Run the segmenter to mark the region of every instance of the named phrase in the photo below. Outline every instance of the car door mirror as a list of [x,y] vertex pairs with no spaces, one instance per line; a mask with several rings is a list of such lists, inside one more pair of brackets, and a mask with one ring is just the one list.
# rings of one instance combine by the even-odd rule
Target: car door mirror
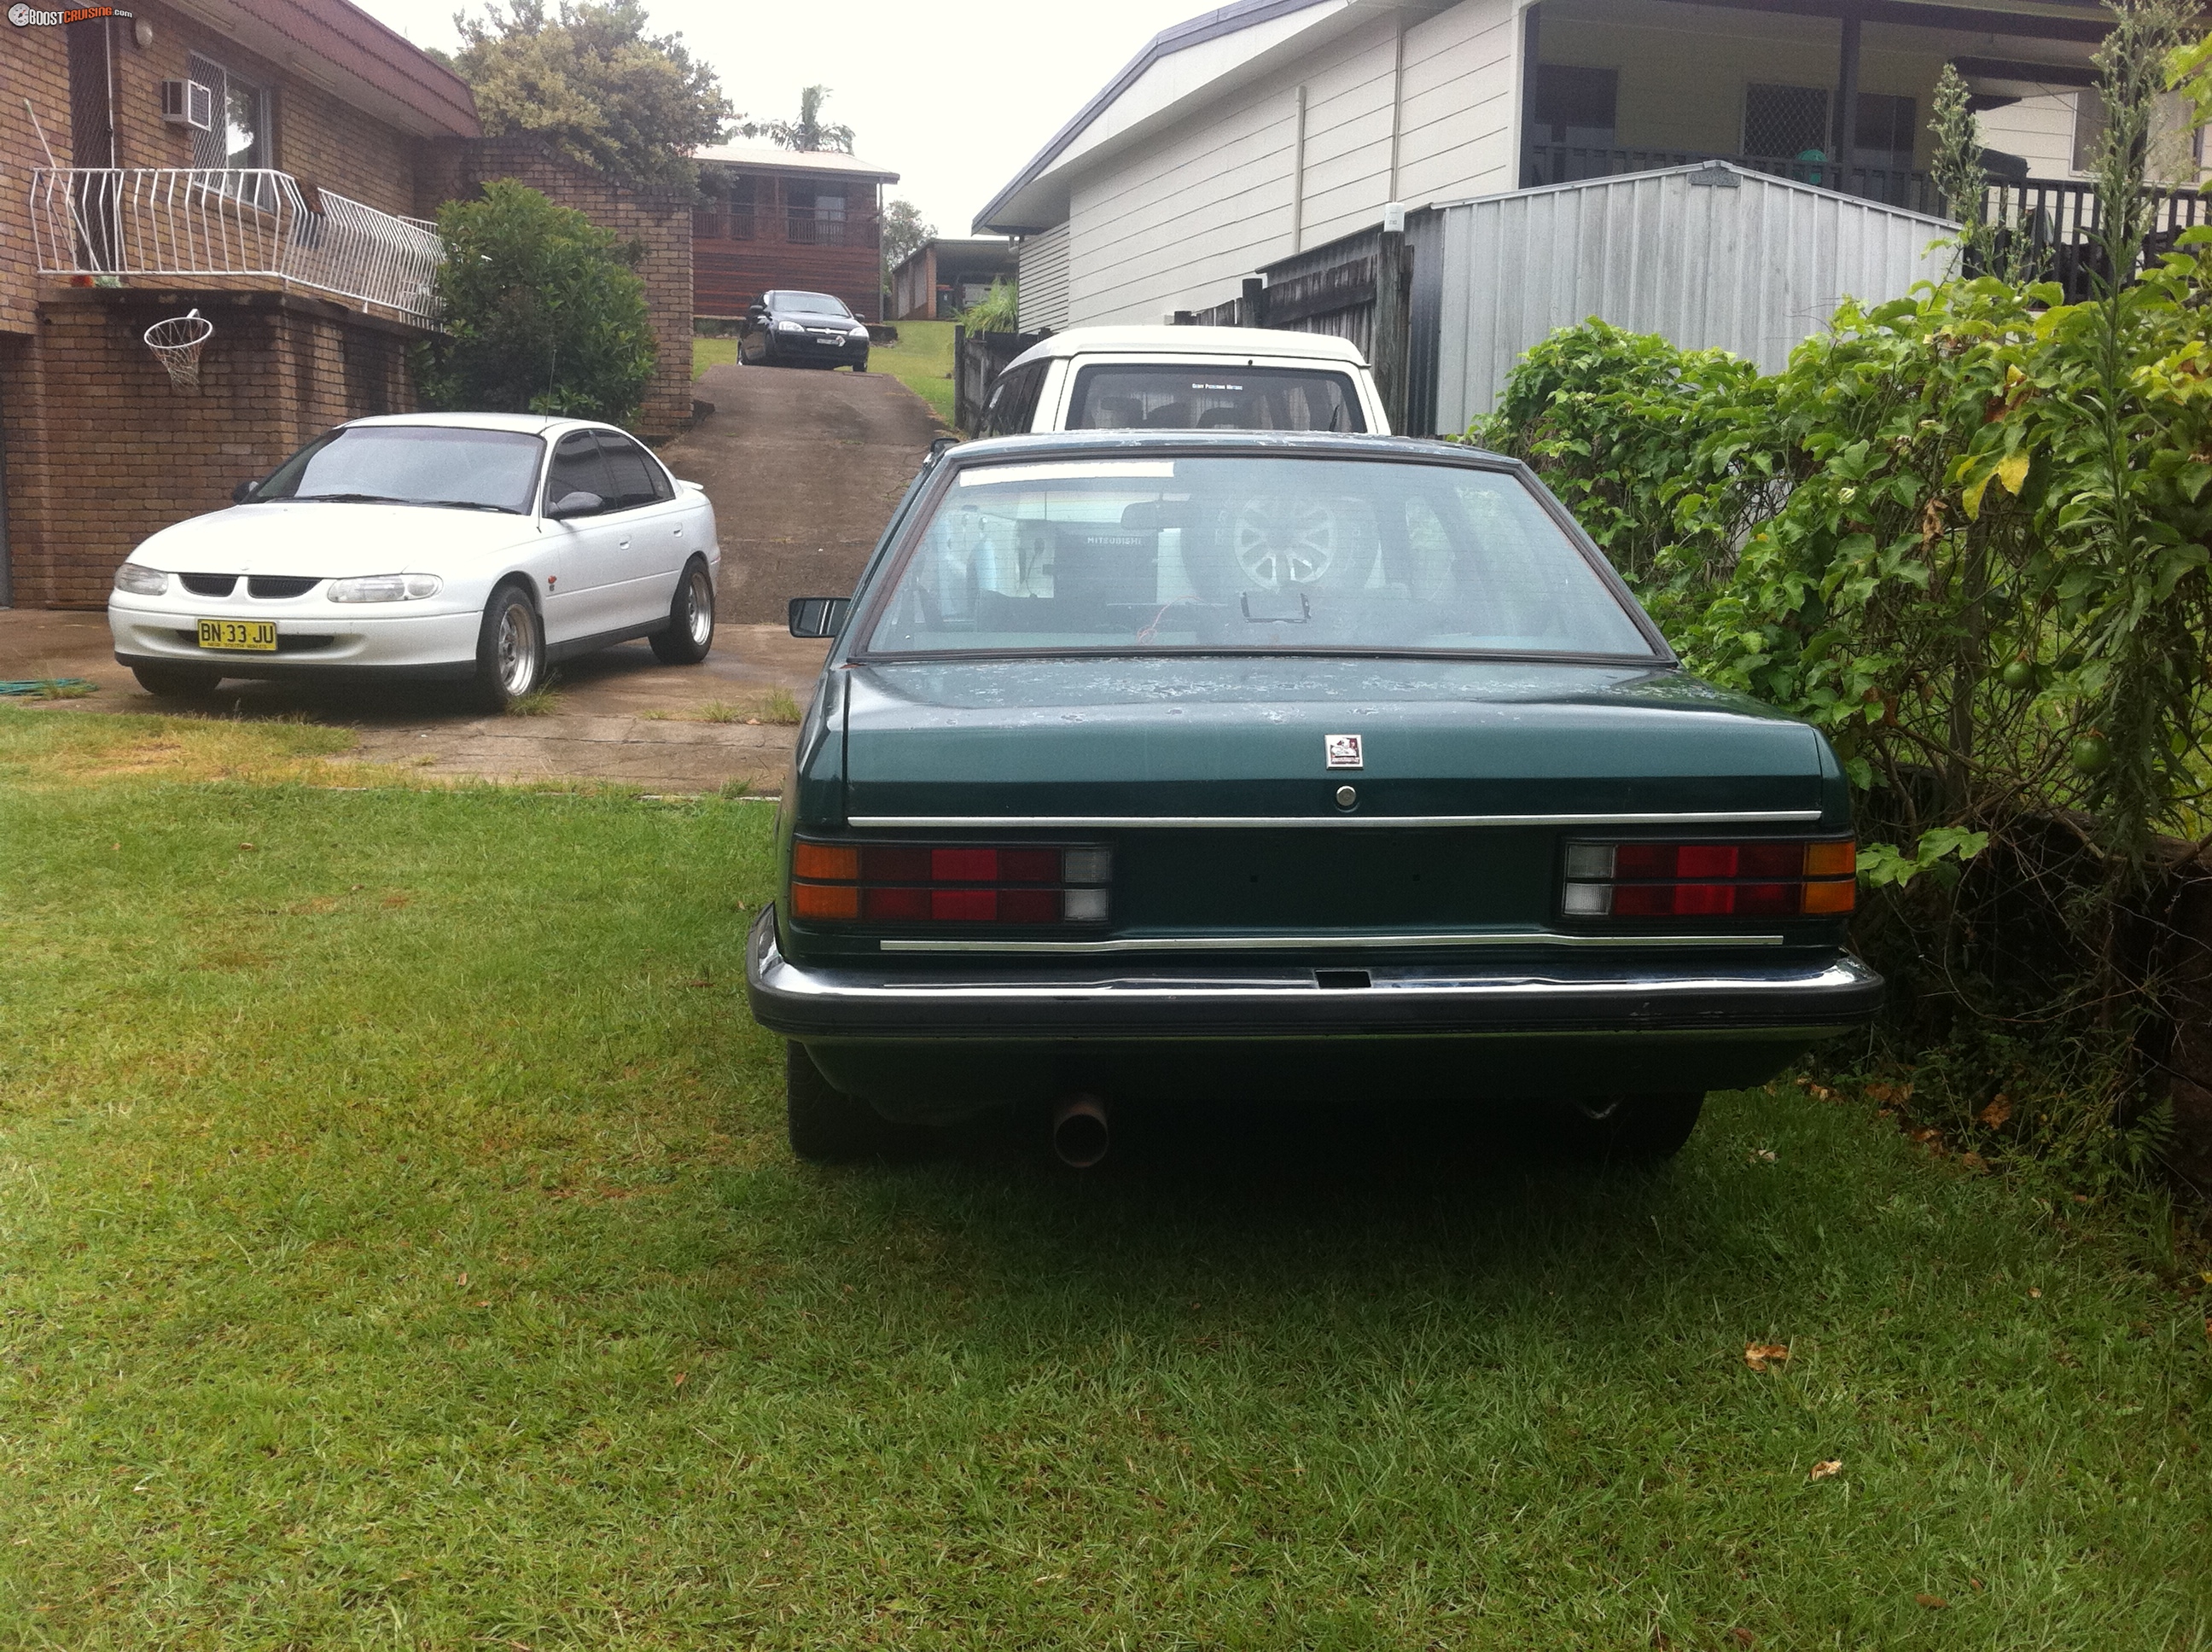
[[804,597],[790,598],[788,608],[788,628],[791,636],[804,639],[828,639],[841,635],[853,603],[850,598]]
[[241,504],[251,502],[259,485],[259,478],[252,478],[238,483],[232,490],[230,495],[233,504]]
[[544,512],[548,519],[565,520],[592,514],[603,509],[605,502],[600,495],[585,490],[573,490],[550,504]]

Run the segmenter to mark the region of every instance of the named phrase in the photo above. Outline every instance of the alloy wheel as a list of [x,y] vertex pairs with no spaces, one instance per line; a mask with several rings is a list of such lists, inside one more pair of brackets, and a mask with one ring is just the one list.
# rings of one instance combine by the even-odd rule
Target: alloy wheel
[[518,696],[529,693],[536,685],[536,620],[528,604],[519,598],[509,601],[501,610],[495,640],[495,655],[501,684],[508,695]]
[[714,628],[713,593],[707,570],[702,567],[693,567],[688,577],[686,586],[686,624],[690,638],[694,647],[703,647],[711,638]]
[[1324,578],[1336,560],[1338,528],[1335,514],[1327,506],[1313,501],[1254,501],[1247,503],[1234,518],[1231,528],[1233,553],[1239,569],[1261,589],[1280,589],[1289,586],[1314,584]]

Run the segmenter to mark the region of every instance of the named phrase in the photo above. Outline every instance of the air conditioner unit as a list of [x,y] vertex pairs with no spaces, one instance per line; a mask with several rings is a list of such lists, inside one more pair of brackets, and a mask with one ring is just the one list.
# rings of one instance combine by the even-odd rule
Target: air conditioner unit
[[213,92],[210,87],[191,80],[167,79],[161,82],[161,118],[166,123],[184,125],[199,131],[210,131],[213,124]]

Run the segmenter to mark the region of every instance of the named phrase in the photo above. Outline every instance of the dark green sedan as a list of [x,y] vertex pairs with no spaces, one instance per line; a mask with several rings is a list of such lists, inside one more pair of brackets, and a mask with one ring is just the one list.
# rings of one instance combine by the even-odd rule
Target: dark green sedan
[[1103,1153],[1115,1102],[1339,1098],[1352,1108],[1414,1096],[1538,1113],[1570,1148],[1604,1157],[1660,1157],[1687,1139],[1706,1090],[1755,1084],[1872,1013],[1881,982],[1845,948],[1856,863],[1844,775],[1819,732],[1691,677],[1593,544],[1523,465],[1466,449],[1381,437],[1195,432],[1006,438],[944,451],[916,478],[851,598],[794,600],[793,632],[836,638],[803,726],[778,820],[784,891],[750,933],[747,983],[756,1019],[787,1039],[790,1139],[807,1158],[866,1157],[987,1108],[1051,1105],[1062,1157],[1088,1163]]

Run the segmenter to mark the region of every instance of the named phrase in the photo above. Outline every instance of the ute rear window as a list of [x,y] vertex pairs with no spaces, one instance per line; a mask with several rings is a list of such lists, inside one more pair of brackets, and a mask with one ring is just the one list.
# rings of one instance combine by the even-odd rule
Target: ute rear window
[[1180,367],[1100,365],[1084,367],[1078,375],[1066,423],[1069,429],[1158,428],[1178,429],[1210,428],[1363,433],[1367,429],[1352,378],[1346,372],[1321,369],[1224,366]]
[[905,546],[864,645],[874,655],[981,652],[1379,652],[1600,656],[1650,660],[1657,653],[1622,598],[1514,474],[1455,465],[1283,456],[1023,461],[963,467]]

